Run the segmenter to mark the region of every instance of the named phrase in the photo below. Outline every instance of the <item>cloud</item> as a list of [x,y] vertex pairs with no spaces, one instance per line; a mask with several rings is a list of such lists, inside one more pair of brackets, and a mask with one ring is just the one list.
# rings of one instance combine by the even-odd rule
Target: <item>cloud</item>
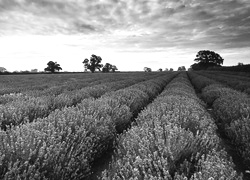
[[69,44],[68,46],[82,47],[83,49],[106,48],[107,46],[116,50],[129,52],[154,51],[158,52],[173,48],[177,48],[185,50],[201,49],[222,50],[224,49],[245,48],[250,46],[250,2],[247,0],[150,0],[48,0],[0,0],[0,35],[5,36],[14,34],[21,35],[25,34],[46,35],[56,35],[58,34],[83,37],[83,43],[75,44]]

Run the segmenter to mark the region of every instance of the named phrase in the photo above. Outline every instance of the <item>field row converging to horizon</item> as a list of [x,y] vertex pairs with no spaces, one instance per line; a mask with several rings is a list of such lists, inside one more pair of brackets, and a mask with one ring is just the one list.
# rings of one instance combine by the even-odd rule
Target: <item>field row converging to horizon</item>
[[[103,156],[111,149],[115,149],[108,166],[94,178],[103,180],[152,179],[184,179],[248,179],[250,167],[250,89],[249,78],[240,74],[231,74],[227,72],[191,71],[186,72],[119,73],[111,74],[74,74],[38,75],[6,76],[0,80],[0,179],[89,179],[93,177],[93,163]],[[231,154],[225,146],[225,137],[228,142],[229,146],[234,148],[235,154]],[[238,163],[235,159],[236,153],[242,162]]]

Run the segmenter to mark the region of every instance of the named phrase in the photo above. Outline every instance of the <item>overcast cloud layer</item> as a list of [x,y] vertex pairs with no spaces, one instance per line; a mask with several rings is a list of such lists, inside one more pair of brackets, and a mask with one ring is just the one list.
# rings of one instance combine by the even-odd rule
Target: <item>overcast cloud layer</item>
[[32,35],[48,36],[53,37],[56,35],[79,37],[77,41],[66,41],[63,45],[74,47],[80,47],[83,49],[93,49],[95,45],[101,48],[113,48],[117,52],[161,52],[173,49],[185,53],[206,49],[213,50],[217,52],[225,52],[226,57],[237,51],[247,54],[246,49],[250,48],[250,0],[0,0],[0,37]]

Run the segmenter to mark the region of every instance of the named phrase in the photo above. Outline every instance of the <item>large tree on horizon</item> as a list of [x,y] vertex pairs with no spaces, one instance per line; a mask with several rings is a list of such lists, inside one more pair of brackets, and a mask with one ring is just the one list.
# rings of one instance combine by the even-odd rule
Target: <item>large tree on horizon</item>
[[55,73],[55,71],[63,70],[62,69],[60,66],[57,62],[50,61],[46,64],[49,66],[44,69],[46,71],[50,71],[51,73]]
[[92,54],[90,58],[90,60],[86,58],[82,63],[84,64],[85,69],[89,69],[93,74],[97,68],[100,72],[100,68],[104,67],[102,66],[104,65],[100,64],[102,60],[103,59],[99,56],[95,56],[97,55]]
[[199,70],[206,69],[210,67],[217,67],[222,65],[224,60],[218,53],[213,52],[215,51],[205,50],[200,50],[197,54],[195,59],[193,60],[199,63],[195,63],[190,67],[194,70]]
[[213,52],[215,51],[206,50],[202,50],[198,52],[194,61],[195,61],[207,64],[212,64],[219,65],[223,64],[224,59],[217,53]]

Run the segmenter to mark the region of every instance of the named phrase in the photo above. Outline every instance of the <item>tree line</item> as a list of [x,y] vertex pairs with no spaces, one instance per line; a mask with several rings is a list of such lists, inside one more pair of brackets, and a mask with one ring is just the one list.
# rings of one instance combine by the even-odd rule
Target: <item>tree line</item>
[[[200,50],[197,54],[195,59],[193,60],[199,63],[193,63],[189,69],[190,70],[209,70],[216,69],[220,68],[223,63],[224,59],[217,53],[213,52],[215,51],[205,50]],[[181,71],[186,71],[186,70],[185,66],[181,66],[176,70]],[[151,72],[152,70],[150,69],[152,68],[144,67],[144,71],[147,72]],[[242,67],[242,64],[239,64],[237,65]],[[162,71],[161,67],[158,71]],[[172,67],[171,69],[170,67],[170,71],[173,71]],[[165,70],[166,71],[168,71],[167,67]],[[234,69],[236,69],[235,67]]]
[[91,55],[90,59],[88,59],[86,58],[83,62],[85,69],[86,72],[88,69],[93,73],[98,69],[100,72],[101,70],[102,67],[102,72],[112,72],[110,71],[114,72],[119,69],[116,66],[109,63],[106,63],[103,67],[103,64],[101,64],[102,58],[99,56],[97,56],[93,54],[94,55]]
[[[241,71],[245,71],[249,72],[249,67],[250,65],[242,65],[244,64],[239,62],[237,66],[227,67],[222,67],[224,60],[219,54],[213,51],[209,50],[199,50],[197,54],[195,59],[193,60],[198,63],[196,63],[192,64],[188,70],[224,70]],[[114,72],[118,70],[116,66],[109,63],[106,63],[104,66],[101,64],[102,58],[93,54],[90,58],[91,59],[85,59],[83,62],[86,71],[89,69],[92,73],[96,71],[98,69],[100,72],[102,67],[102,72]],[[58,70],[58,72],[61,68],[60,65],[51,63],[49,61],[47,69],[46,67],[44,71],[49,71],[54,72],[53,69]],[[152,69],[148,67],[144,67],[143,71],[147,72],[151,72],[153,70]],[[176,70],[181,71],[186,71],[186,70],[185,66],[181,66]],[[173,71],[173,68],[168,69],[167,67],[164,71]],[[158,71],[160,72],[163,71],[161,67]],[[49,68],[50,65],[53,68]]]
[[[152,72],[152,69],[148,67],[145,67],[143,68],[144,72]],[[169,69],[167,68],[166,67],[164,71],[174,71],[174,69],[172,68]],[[160,68],[156,71],[161,72],[164,70],[161,68]],[[179,66],[178,70],[178,72],[180,68]],[[184,67],[185,69],[185,66],[181,66]]]
[[[237,66],[227,67],[222,67],[221,65],[223,64],[224,60],[219,54],[209,50],[200,50],[197,54],[195,59],[193,60],[198,63],[196,63],[192,64],[188,70],[222,70],[243,71],[249,71],[249,67],[250,65],[242,65],[244,64],[239,62]],[[99,56],[92,54],[90,58],[88,60],[87,58],[82,62],[86,71],[89,70],[93,73],[97,70],[104,72],[104,73],[113,72],[117,71],[118,69],[116,66],[109,63],[104,64],[106,65],[101,64],[102,60],[103,59]],[[59,71],[63,69],[59,66],[61,65],[56,62],[50,61],[47,63],[47,67],[43,71],[48,72],[54,73]],[[0,74],[4,74],[9,73],[4,67],[0,67]],[[148,67],[144,67],[143,71],[147,72],[151,72],[153,70],[152,69]],[[186,71],[186,70],[185,66],[181,66],[176,70],[181,71]],[[164,71],[173,71],[173,68],[168,69],[167,67]],[[37,69],[35,69],[30,72],[37,72]],[[158,69],[159,72],[163,71],[161,67],[160,69]],[[21,72],[27,73],[30,71],[22,71]]]
[[[87,58],[82,62],[84,65],[85,71],[89,70],[93,73],[97,70],[101,71],[105,73],[112,72],[114,72],[119,69],[116,66],[109,63],[104,64],[106,65],[101,64],[102,60],[103,59],[99,56],[92,54],[90,58],[91,59],[87,59]],[[58,71],[63,70],[57,62],[50,61],[47,63],[47,67],[44,70],[48,72],[54,73]]]

